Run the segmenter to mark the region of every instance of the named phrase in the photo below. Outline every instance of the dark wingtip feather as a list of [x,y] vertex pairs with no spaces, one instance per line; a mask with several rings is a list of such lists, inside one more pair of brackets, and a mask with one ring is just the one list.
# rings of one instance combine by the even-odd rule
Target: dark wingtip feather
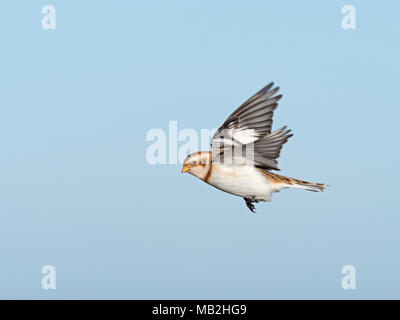
[[[273,92],[271,93],[274,94],[281,88],[277,87],[273,88],[274,84],[274,82],[271,82],[257,92],[257,94],[264,94],[268,92]],[[270,91],[270,90],[272,87],[273,89]]]
[[267,91],[272,87],[273,87],[274,83],[275,82],[271,82],[268,84],[260,90],[260,92]]

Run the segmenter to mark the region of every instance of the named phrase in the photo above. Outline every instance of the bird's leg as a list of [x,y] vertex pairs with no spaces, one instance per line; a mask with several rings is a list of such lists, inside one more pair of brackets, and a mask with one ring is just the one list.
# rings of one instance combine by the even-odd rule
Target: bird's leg
[[[251,212],[255,213],[255,207],[253,203],[252,204],[253,200],[248,198],[244,198],[245,201],[247,206],[250,210]],[[257,200],[256,202],[258,202]]]

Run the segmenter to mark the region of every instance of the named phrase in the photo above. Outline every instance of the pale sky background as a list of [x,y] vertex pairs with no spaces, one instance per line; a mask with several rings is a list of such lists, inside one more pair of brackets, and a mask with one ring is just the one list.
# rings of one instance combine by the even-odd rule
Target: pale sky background
[[[400,276],[399,144],[398,140],[400,52],[398,16],[400,5],[397,1],[161,1],[8,1],[1,1],[0,101],[0,298],[69,299],[191,299],[307,299],[400,298]],[[180,165],[149,165],[146,161],[146,133],[153,128],[167,129],[169,120],[178,121],[178,129],[217,128],[237,106],[270,81],[276,81],[284,96],[275,115],[274,129],[287,124],[295,134],[284,147],[280,160],[281,174],[332,185],[325,194],[288,189],[274,195],[272,202],[257,204],[257,214],[250,214],[242,199],[215,189],[189,175],[180,174]],[[57,290],[41,289],[41,267],[48,264],[55,265],[57,273]],[[41,7],[50,3],[56,7],[56,31],[43,30],[41,26]],[[341,267],[348,264],[356,266],[357,290],[341,289]],[[341,8],[348,4],[356,6],[356,30],[343,30]]]

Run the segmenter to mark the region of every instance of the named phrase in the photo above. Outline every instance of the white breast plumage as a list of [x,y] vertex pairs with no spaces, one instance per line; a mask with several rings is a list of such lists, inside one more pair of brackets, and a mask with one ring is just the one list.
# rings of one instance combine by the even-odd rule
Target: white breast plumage
[[252,166],[226,166],[213,164],[210,176],[207,182],[211,185],[226,192],[246,198],[252,198],[255,200],[266,201],[270,201],[271,194],[282,189],[283,185],[281,186],[268,180],[264,175],[262,175],[258,169]]

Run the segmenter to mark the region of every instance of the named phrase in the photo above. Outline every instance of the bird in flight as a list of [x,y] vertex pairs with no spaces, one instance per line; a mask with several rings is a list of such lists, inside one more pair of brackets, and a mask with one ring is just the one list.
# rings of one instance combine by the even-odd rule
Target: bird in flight
[[209,184],[225,192],[244,198],[246,204],[250,211],[255,212],[254,203],[270,201],[272,193],[288,188],[295,188],[318,192],[325,191],[326,185],[322,183],[313,183],[273,173],[271,170],[278,170],[278,160],[282,147],[292,135],[290,130],[285,126],[271,133],[273,114],[282,95],[276,95],[279,89],[272,82],[256,93],[233,112],[216,132],[212,138],[211,146],[213,151],[196,152],[187,156],[183,164],[182,172],[187,172]]

